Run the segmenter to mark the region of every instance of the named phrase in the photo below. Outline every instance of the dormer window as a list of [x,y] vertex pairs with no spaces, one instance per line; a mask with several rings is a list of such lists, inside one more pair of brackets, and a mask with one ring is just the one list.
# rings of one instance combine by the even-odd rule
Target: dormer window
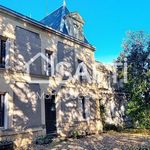
[[79,39],[79,31],[77,27],[74,27],[74,37],[78,39]]
[[85,37],[84,34],[83,30],[84,22],[83,18],[82,18],[78,12],[71,12],[67,9],[66,5],[65,7],[61,7],[41,20],[42,24],[46,24],[45,25],[59,31],[68,36],[76,38],[76,39],[81,41],[87,44],[88,44],[88,42]]
[[79,40],[83,41],[84,40],[83,29],[84,22],[81,16],[77,13],[69,13],[65,18],[65,22],[69,35],[74,37],[78,39]]
[[77,29],[79,29],[79,25],[75,23],[74,22],[74,27]]

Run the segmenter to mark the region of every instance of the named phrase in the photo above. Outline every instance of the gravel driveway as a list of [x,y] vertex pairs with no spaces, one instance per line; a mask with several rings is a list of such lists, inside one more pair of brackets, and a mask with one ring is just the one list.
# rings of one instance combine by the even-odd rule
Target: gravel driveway
[[[79,139],[69,139],[65,141],[59,141],[55,140],[54,142],[49,145],[43,146],[36,146],[33,148],[31,149],[36,150],[133,150],[137,148],[144,148],[142,149],[145,150],[150,150],[150,136],[139,135],[127,134],[120,134],[116,133],[110,134],[107,133],[107,134],[94,135]],[[145,148],[147,148],[147,149],[143,149]]]

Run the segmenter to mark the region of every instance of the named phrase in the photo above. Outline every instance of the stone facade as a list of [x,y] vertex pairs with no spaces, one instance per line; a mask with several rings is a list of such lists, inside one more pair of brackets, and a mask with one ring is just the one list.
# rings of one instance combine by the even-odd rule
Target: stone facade
[[[7,68],[0,68],[0,93],[5,93],[5,102],[4,127],[0,128],[0,135],[1,139],[15,137],[17,143],[18,139],[18,135],[30,135],[32,140],[36,135],[46,134],[46,125],[45,94],[51,96],[55,92],[56,125],[56,134],[63,136],[69,135],[71,131],[76,130],[82,132],[98,133],[102,131],[103,129],[100,107],[103,103],[108,109],[111,102],[110,97],[115,97],[110,78],[110,70],[101,64],[95,62],[94,55],[94,47],[89,44],[85,40],[82,29],[83,23],[84,23],[81,17],[77,13],[72,13],[66,16],[66,21],[63,23],[70,24],[67,18],[78,20],[79,32],[78,31],[79,36],[74,35],[70,30],[71,36],[69,36],[45,26],[39,22],[23,16],[5,8],[0,8],[0,35],[6,38],[6,62]],[[66,80],[62,85],[63,76],[60,75],[60,70],[56,68],[56,64],[62,61],[66,62],[70,64],[69,70],[73,76],[79,65],[79,60],[83,62],[87,69],[89,75],[89,79],[93,82],[88,82],[85,80],[81,81],[77,80],[75,75],[71,80]],[[46,74],[44,57],[35,57],[39,53],[45,54],[47,51],[51,53],[52,63],[55,69],[53,75],[48,75]],[[26,73],[26,63],[31,62],[29,68],[30,72]],[[102,80],[101,85],[97,80]],[[99,78],[99,74],[103,76],[103,78]],[[31,83],[28,81],[33,81],[36,83]],[[122,105],[118,108],[122,110]],[[106,118],[111,118],[108,114]],[[30,61],[34,59],[32,58],[36,58],[34,61]],[[115,117],[119,117],[117,113]],[[117,119],[115,122],[119,122]],[[83,102],[83,97],[84,99],[84,105]]]
[[112,66],[108,65],[104,65],[101,63],[97,62],[98,80],[96,80],[100,83],[98,84],[99,90],[99,99],[101,116],[103,124],[103,128],[108,130],[112,128],[113,129],[117,130],[117,128],[120,129],[125,127],[125,114],[126,98],[126,94],[122,92],[118,91],[118,87],[116,90],[116,83],[113,83],[114,68]]

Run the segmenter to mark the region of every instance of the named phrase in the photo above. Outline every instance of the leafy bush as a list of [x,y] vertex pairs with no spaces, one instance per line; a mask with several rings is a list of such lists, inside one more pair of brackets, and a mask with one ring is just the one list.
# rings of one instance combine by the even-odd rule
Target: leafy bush
[[53,140],[53,136],[51,135],[44,135],[46,136],[41,136],[36,139],[35,142],[36,144],[41,145],[48,144],[52,142]]
[[13,150],[13,142],[11,141],[4,140],[6,141],[0,141],[0,150]]
[[74,138],[76,138],[80,136],[80,134],[77,130],[73,130],[71,133],[71,137]]
[[111,130],[119,132],[122,131],[122,127],[114,125],[115,124],[104,124],[104,131],[110,131]]

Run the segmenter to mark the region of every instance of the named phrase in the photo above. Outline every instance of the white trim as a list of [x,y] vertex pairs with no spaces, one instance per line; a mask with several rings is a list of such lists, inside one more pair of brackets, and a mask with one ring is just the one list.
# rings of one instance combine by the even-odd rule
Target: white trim
[[90,119],[91,111],[90,98],[85,96],[85,108],[86,120],[89,121]]
[[41,119],[42,125],[46,125],[45,116],[45,91],[43,96],[43,92],[41,91],[42,98],[40,98],[41,100]]

